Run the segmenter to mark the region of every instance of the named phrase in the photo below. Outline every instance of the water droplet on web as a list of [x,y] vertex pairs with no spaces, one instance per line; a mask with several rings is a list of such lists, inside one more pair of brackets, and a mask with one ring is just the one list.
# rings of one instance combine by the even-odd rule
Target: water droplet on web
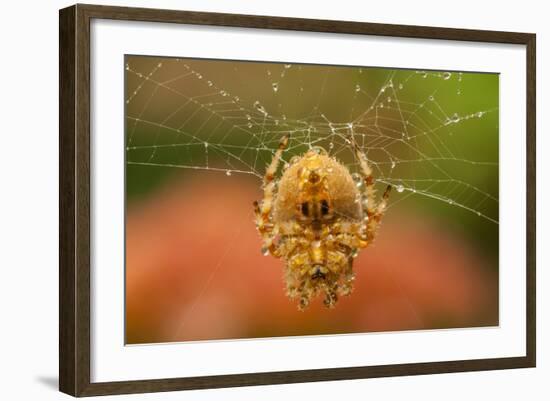
[[259,101],[255,101],[254,103],[254,107],[261,113],[265,115],[267,115],[268,114],[264,107],[261,105]]
[[450,79],[452,75],[450,72],[444,72],[442,76],[443,79],[446,80]]
[[248,128],[252,128],[253,124],[249,122],[247,125]]
[[348,123],[347,125],[348,129],[352,130],[353,128],[353,123]]
[[456,123],[460,121],[460,118],[457,113],[454,113],[451,118],[451,122]]
[[398,86],[398,87],[400,90],[403,89],[403,84],[400,83]]
[[226,172],[226,176],[231,176],[232,175],[232,171],[231,170],[227,170]]
[[331,142],[329,144],[329,149],[333,149],[334,148],[334,144],[335,143]]
[[434,96],[430,95],[428,99],[431,101],[434,101]]
[[478,112],[474,115],[476,115],[476,117],[481,118],[484,114],[484,112],[480,112],[482,111]]
[[310,151],[314,152],[316,154],[322,155],[326,155],[327,153],[327,152],[323,147],[319,146],[314,146],[310,148]]
[[450,205],[453,205],[454,203],[454,201],[450,199],[447,201]]
[[295,155],[297,156],[293,156],[290,160],[291,161],[289,161],[291,165],[294,164],[296,164],[301,158],[302,157]]
[[157,65],[158,69],[159,68],[162,66],[162,62],[159,62]]
[[293,65],[289,64],[285,64],[284,67],[286,69],[288,69]]
[[228,93],[226,91],[222,90],[221,92],[220,90],[220,94],[225,97],[226,96],[228,96]]
[[353,173],[351,176],[355,183],[358,188],[362,187],[363,183],[363,179],[361,175],[357,173]]
[[392,159],[391,162],[391,169],[394,169],[396,167],[396,163],[395,160]]
[[204,142],[204,147],[207,148],[208,148],[209,145],[208,142]]
[[481,212],[477,212],[477,215],[480,216],[482,215]]
[[356,258],[358,256],[359,252],[357,248],[353,248],[350,255],[352,258]]
[[361,90],[361,86],[358,84],[356,84],[355,88],[355,92],[359,92]]
[[233,96],[235,97],[233,98],[235,102],[237,102],[241,99],[237,96]]
[[382,103],[380,103],[379,106],[380,108],[384,108],[384,104]]
[[396,188],[397,192],[402,193],[404,190],[405,189],[403,185],[400,184],[396,186]]
[[390,97],[388,97],[387,100],[388,103],[392,102],[392,98]]
[[265,247],[262,247],[261,250],[262,255],[267,256],[269,255],[269,248]]
[[458,75],[458,80],[459,82],[462,81],[462,77],[463,73],[461,72],[459,72]]
[[458,94],[456,95],[461,95],[461,91],[459,88],[456,93]]
[[278,84],[279,83],[276,82],[272,83],[272,88],[274,92],[277,92],[278,90]]
[[214,85],[213,84],[212,81],[207,81],[207,85],[210,87]]
[[130,69],[129,64],[126,64],[126,70],[129,70]]
[[198,79],[202,79],[204,77],[202,75],[198,74],[197,77]]

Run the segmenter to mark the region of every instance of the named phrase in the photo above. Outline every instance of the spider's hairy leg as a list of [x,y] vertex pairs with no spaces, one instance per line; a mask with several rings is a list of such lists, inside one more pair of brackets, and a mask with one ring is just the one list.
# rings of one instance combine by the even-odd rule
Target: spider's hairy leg
[[375,210],[374,215],[373,213],[371,217],[369,214],[369,219],[367,225],[367,239],[370,243],[374,238],[376,234],[377,229],[384,214],[387,206],[387,200],[389,199],[389,195],[391,191],[391,185],[388,185],[385,190],[382,197]]
[[374,179],[372,175],[372,170],[364,153],[359,147],[355,141],[353,135],[351,135],[351,142],[363,176],[365,184],[364,192],[363,192],[367,202],[366,211],[368,219],[366,226],[366,233],[365,238],[369,244],[375,237],[378,226],[387,206],[387,202],[391,189],[391,185],[388,185],[380,201],[377,204],[375,197],[376,192],[374,186]]
[[278,147],[266,171],[263,182],[264,194],[263,200],[260,202],[254,201],[254,207],[256,218],[256,224],[263,240],[263,249],[276,257],[280,256],[276,246],[273,241],[276,234],[274,231],[274,225],[271,219],[271,212],[275,195],[275,175],[281,159],[282,154],[288,145],[290,136],[286,135],[282,137]]
[[367,214],[369,217],[375,214],[377,208],[375,198],[376,191],[374,187],[374,179],[372,175],[372,169],[369,164],[366,156],[355,141],[353,134],[351,136],[351,143],[353,147],[355,155],[359,163],[360,171],[363,178],[364,184],[365,182],[364,195],[367,200]]

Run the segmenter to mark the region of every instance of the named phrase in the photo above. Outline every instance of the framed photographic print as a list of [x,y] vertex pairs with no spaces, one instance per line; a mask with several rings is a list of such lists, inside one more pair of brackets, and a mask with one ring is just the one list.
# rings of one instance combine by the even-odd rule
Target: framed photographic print
[[531,367],[535,366],[535,34],[83,5],[60,10],[60,391],[76,396],[130,393]]

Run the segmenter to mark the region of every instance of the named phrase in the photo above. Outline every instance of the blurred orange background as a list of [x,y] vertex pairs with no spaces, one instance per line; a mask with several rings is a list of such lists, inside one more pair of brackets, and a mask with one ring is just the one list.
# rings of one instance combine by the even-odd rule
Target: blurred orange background
[[252,202],[262,196],[257,180],[240,177],[227,177],[222,173],[206,172],[181,181],[179,185],[172,182],[144,201],[135,203],[128,209],[126,250],[127,254],[126,285],[127,343],[139,343],[345,333],[498,325],[498,275],[487,266],[488,262],[457,235],[453,235],[425,217],[387,213],[375,243],[360,253],[354,264],[356,274],[355,289],[351,296],[342,298],[334,310],[326,309],[319,298],[304,312],[297,311],[296,304],[285,297],[283,283],[283,261],[260,254],[261,242],[253,221]]

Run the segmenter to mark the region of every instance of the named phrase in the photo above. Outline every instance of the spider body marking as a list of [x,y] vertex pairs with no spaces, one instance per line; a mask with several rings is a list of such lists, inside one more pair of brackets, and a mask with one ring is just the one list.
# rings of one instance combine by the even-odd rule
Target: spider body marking
[[349,295],[353,289],[353,260],[361,249],[367,247],[373,240],[386,207],[391,186],[387,187],[379,203],[375,199],[374,181],[366,156],[352,140],[354,151],[359,163],[361,174],[361,185],[357,185],[346,167],[330,156],[321,148],[313,148],[300,157],[294,157],[279,179],[275,177],[283,152],[288,145],[289,137],[284,135],[264,177],[264,196],[261,202],[254,202],[257,228],[262,238],[264,254],[284,259],[286,292],[289,297],[299,299],[298,308],[303,311],[314,297],[323,292],[325,306],[331,308],[335,306],[339,296]]

